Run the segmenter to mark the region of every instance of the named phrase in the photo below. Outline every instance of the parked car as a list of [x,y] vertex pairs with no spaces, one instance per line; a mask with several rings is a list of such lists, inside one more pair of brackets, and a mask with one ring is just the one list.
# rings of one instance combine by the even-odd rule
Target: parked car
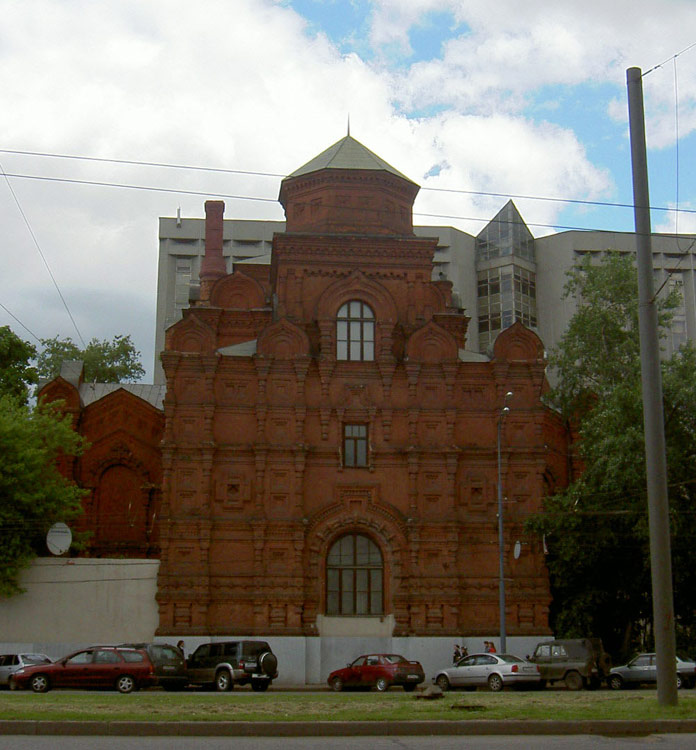
[[[624,688],[633,687],[643,684],[657,683],[657,659],[655,653],[639,653],[625,665],[612,668],[607,679],[609,687],[616,690]],[[696,683],[696,662],[676,656],[677,674],[677,687],[680,689],[684,687],[693,687]]]
[[381,692],[385,691],[392,685],[402,686],[407,693],[414,690],[416,686],[425,680],[425,675],[421,664],[417,661],[411,661],[398,654],[370,654],[360,656],[344,668],[333,671],[329,676],[327,682],[334,691],[340,691],[346,688],[374,687]]
[[263,692],[272,684],[273,679],[277,678],[277,659],[268,643],[264,641],[245,640],[201,644],[193,653],[187,662],[189,680],[191,684],[203,686],[214,686],[216,690],[224,692],[230,690],[236,685],[250,684],[254,691]]
[[130,643],[121,644],[121,648],[125,647],[145,650],[154,668],[154,683],[169,691],[183,690],[189,683],[189,677],[185,659],[181,650],[175,646],[169,644],[151,643]]
[[608,675],[611,667],[611,658],[604,650],[601,640],[597,638],[583,638],[581,639],[557,639],[539,643],[529,660],[539,667],[542,685],[562,681],[569,690],[579,690],[583,688],[596,689]]
[[474,690],[478,687],[487,687],[494,692],[498,692],[508,685],[526,685],[532,687],[539,686],[541,681],[540,672],[538,666],[512,654],[477,653],[463,657],[453,666],[440,670],[433,679],[434,683],[444,691],[454,688],[462,688]]
[[14,653],[8,654],[0,655],[0,685],[4,686],[8,686],[11,674],[24,667],[39,664],[46,664],[51,663],[51,659],[45,654],[29,653]]
[[78,651],[49,664],[40,664],[22,667],[10,676],[10,688],[15,689],[22,689],[30,687],[34,692],[43,693],[53,688],[113,688],[122,693],[129,693],[137,689],[151,685],[154,681],[154,668],[146,652],[141,649],[99,646]]

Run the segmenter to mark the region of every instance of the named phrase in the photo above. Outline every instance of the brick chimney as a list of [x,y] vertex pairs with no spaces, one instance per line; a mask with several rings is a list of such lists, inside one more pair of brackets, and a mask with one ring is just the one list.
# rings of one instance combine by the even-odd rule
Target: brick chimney
[[205,253],[201,263],[199,276],[201,288],[200,293],[200,299],[203,304],[207,303],[210,297],[210,291],[214,283],[219,279],[227,275],[226,265],[222,254],[223,240],[223,225],[224,201],[209,200],[205,202],[206,221],[205,226]]

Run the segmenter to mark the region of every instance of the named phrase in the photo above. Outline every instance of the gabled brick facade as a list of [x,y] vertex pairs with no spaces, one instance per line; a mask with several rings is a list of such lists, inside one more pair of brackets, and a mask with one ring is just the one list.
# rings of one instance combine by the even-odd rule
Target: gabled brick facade
[[[501,434],[501,462],[506,499],[505,550],[508,634],[536,635],[548,632],[549,582],[540,543],[524,535],[523,518],[541,508],[543,495],[567,482],[568,435],[563,424],[540,400],[546,386],[543,345],[535,334],[517,323],[498,336],[492,360],[466,352],[467,316],[453,304],[450,282],[430,281],[436,241],[412,234],[411,209],[418,187],[394,170],[370,163],[369,152],[349,137],[339,144],[357,164],[324,160],[316,170],[301,170],[285,180],[280,191],[290,230],[274,237],[271,267],[239,265],[230,276],[221,274],[217,238],[221,237],[223,204],[207,202],[206,259],[202,265],[200,298],[167,333],[162,361],[166,377],[165,424],[162,451],[163,493],[159,527],[162,556],[159,582],[160,634],[319,635],[333,617],[391,618],[394,636],[478,635],[496,633],[498,620],[497,424],[506,392],[514,392]],[[519,560],[512,553],[517,540],[522,543]]]
[[62,374],[41,387],[38,399],[64,402],[64,410],[72,415],[75,428],[88,442],[88,448],[80,458],[62,460],[61,471],[90,492],[83,501],[84,515],[75,522],[76,531],[89,531],[84,554],[95,557],[157,558],[160,554],[158,525],[161,493],[161,461],[160,446],[165,418],[156,395],[157,387],[136,385],[92,384],[83,382],[81,363],[67,363]]

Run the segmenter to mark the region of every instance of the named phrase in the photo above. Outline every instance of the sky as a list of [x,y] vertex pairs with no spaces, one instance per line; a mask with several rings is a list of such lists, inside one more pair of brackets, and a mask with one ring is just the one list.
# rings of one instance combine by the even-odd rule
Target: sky
[[0,0],[0,321],[30,343],[60,335],[79,343],[130,334],[152,380],[159,216],[203,217],[206,198],[224,198],[226,218],[284,219],[277,197],[281,179],[349,133],[422,187],[414,207],[414,224],[451,225],[476,235],[511,196],[536,237],[570,228],[634,231],[626,74],[631,66],[642,69],[653,231],[696,233],[696,0],[325,0],[26,0]]

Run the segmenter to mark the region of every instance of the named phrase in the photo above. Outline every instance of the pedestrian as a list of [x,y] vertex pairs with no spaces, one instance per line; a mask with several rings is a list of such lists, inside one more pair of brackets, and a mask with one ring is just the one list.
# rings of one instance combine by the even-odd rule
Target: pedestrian
[[495,646],[493,642],[489,642],[489,647],[488,652],[491,653],[497,653]]
[[490,651],[490,645],[488,641],[484,641],[484,652],[489,653]]
[[468,656],[468,650],[466,646],[461,646],[460,652],[461,656],[461,658]]
[[462,655],[462,653],[459,645],[455,644],[453,655],[453,664],[457,664],[460,659],[461,659]]
[[181,652],[183,656],[184,654],[184,642],[183,640],[179,640],[176,645],[176,646]]

